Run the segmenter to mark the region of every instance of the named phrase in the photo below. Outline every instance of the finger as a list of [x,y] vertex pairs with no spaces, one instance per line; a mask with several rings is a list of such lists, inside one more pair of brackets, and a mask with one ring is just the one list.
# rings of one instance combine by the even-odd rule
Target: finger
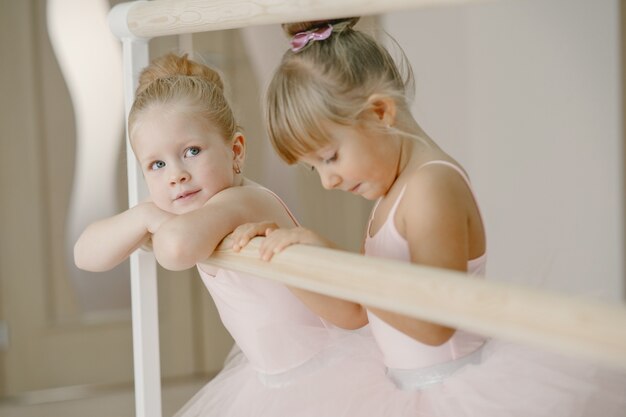
[[239,225],[230,235],[231,239],[232,239],[234,244],[238,243],[240,241],[241,237],[243,234],[243,225]]
[[298,239],[292,238],[294,239],[284,240],[275,245],[275,246],[273,250],[274,253],[278,253],[283,251],[288,247],[298,243]]
[[239,252],[242,248],[246,246],[247,242],[245,238],[239,238],[238,240],[233,243],[233,250],[237,252]]
[[[267,253],[272,253],[273,255],[273,251],[274,243],[275,239],[270,238],[266,237],[261,243],[259,246],[259,255],[263,260],[269,254]],[[271,259],[271,254],[270,257]]]
[[260,251],[260,256],[261,260],[266,261],[270,261],[272,258],[274,254],[274,249],[271,247],[266,247],[261,250]]
[[245,229],[247,230],[241,232],[243,233],[238,237],[238,244],[242,247],[246,246],[251,240],[253,238],[257,236],[263,235],[263,230],[259,228],[260,227],[256,225],[252,225]]
[[270,260],[274,255],[283,251],[287,247],[297,243],[296,237],[292,235],[288,234],[282,234],[279,236],[278,234],[274,234],[275,239],[266,239],[265,244],[263,248],[262,257],[265,260]]
[[275,253],[281,252],[278,248],[280,244],[284,241],[285,237],[284,231],[277,231],[279,232],[272,233],[271,237],[267,237],[262,243],[260,249],[260,255],[263,260],[268,261],[272,259]]
[[241,236],[238,243],[239,243],[239,245],[243,247],[247,245],[250,241],[251,240],[251,236],[256,236],[256,234],[245,234]]
[[245,234],[240,226],[239,228],[235,229],[231,236],[233,242],[232,249],[236,251],[238,251],[245,246],[244,242],[243,242],[245,235]]

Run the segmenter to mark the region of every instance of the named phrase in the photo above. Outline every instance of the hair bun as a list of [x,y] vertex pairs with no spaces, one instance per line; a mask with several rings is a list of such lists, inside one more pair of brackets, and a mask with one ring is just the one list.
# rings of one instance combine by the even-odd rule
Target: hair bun
[[281,25],[284,31],[289,37],[293,37],[297,33],[308,31],[328,24],[332,25],[334,31],[342,31],[353,27],[360,19],[360,17],[347,17],[349,18],[334,19],[310,21],[303,22],[287,23]]
[[169,53],[153,60],[148,68],[142,72],[139,81],[139,85],[137,89],[137,93],[143,91],[152,83],[159,79],[169,78],[179,76],[195,76],[205,78],[223,91],[224,87],[222,79],[218,72],[207,66],[198,63],[188,58],[188,54],[178,55],[173,53]]

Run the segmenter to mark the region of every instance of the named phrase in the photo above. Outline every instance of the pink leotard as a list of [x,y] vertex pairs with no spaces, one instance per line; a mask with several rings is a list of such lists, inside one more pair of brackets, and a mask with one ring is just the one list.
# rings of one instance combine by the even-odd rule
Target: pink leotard
[[[390,326],[373,313],[368,310],[368,317],[372,331],[383,354],[385,364],[390,370],[390,376],[401,386],[414,383],[401,381],[402,375],[407,373],[395,370],[408,370],[429,368],[435,373],[423,378],[418,384],[426,384],[442,378],[435,377],[441,372],[448,373],[468,361],[475,362],[479,356],[479,350],[485,341],[484,337],[463,331],[458,329],[449,341],[439,346],[432,346],[421,343]],[[393,205],[387,218],[381,228],[374,236],[370,236],[371,221],[378,204],[373,209],[365,243],[365,255],[376,256],[411,262],[408,243],[397,230],[394,223],[394,217],[405,190],[404,187]],[[478,258],[468,261],[468,273],[479,276],[484,274],[486,262],[486,253]],[[432,161],[422,165],[437,164],[442,164],[450,167],[458,172],[470,186],[469,181],[463,171],[455,165],[445,161]],[[440,369],[430,368],[438,364]],[[449,370],[445,368],[454,368]]]

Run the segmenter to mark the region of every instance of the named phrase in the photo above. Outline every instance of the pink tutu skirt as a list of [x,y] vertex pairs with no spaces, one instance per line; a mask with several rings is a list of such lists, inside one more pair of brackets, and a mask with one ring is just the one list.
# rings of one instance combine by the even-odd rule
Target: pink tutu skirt
[[372,337],[364,333],[339,332],[340,336],[322,352],[301,366],[280,374],[266,375],[255,370],[239,349],[233,348],[223,370],[205,386],[178,412],[175,417],[431,417],[626,417],[626,374],[591,364],[511,343],[491,340],[480,350],[476,363],[465,364],[438,383],[422,383],[431,377],[433,369],[411,371],[403,370],[399,377],[387,370]]
[[374,378],[386,381],[380,353],[371,335],[366,332],[351,332],[337,329],[330,331],[332,341],[320,352],[299,366],[277,374],[265,374],[256,370],[238,347],[234,346],[225,363],[223,370],[194,396],[188,402],[174,417],[297,417],[354,416],[351,410],[359,394],[370,387]]
[[437,379],[437,367],[417,370],[404,370],[398,375],[391,372],[390,379],[397,379],[393,384],[376,380],[364,391],[358,395],[365,400],[353,403],[349,415],[355,416],[483,417],[626,417],[626,373],[611,370],[586,362],[499,340],[489,340],[478,353],[480,357],[475,363],[465,364],[440,382],[430,384],[432,378]]

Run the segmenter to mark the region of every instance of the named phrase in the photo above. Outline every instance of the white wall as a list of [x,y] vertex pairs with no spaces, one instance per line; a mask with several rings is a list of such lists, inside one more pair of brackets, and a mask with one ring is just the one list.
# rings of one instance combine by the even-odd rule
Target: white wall
[[517,0],[493,2],[487,1],[467,6],[439,7],[423,10],[390,14],[384,18],[384,27],[402,46],[413,65],[417,87],[414,114],[427,132],[468,169],[479,198],[487,226],[490,277],[558,288],[570,292],[585,292],[618,299],[624,295],[624,173],[622,124],[619,13],[619,0]]

